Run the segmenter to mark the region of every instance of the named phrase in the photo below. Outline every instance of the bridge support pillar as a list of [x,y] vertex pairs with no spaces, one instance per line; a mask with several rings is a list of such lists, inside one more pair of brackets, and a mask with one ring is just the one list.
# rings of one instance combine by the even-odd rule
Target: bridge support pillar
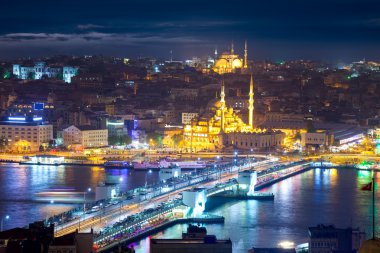
[[239,172],[238,177],[238,184],[239,190],[245,191],[247,194],[248,195],[253,193],[254,192],[254,188],[257,182],[257,172],[254,170],[245,170],[247,171],[243,171]]
[[195,189],[184,191],[183,194],[183,199],[182,199],[184,204],[189,207],[192,208],[192,216],[195,217],[200,215],[203,214],[203,213],[205,209],[205,205],[207,201],[206,189],[202,188],[193,188]]

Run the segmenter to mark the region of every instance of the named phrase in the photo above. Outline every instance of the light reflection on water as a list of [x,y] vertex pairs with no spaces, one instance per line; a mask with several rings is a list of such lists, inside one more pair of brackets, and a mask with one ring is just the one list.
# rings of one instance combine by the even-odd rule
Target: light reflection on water
[[[101,167],[73,166],[36,166],[9,164],[0,164],[0,217],[7,215],[11,215],[11,220],[4,222],[4,229],[27,226],[30,222],[45,219],[47,215],[58,214],[73,208],[74,204],[53,203],[55,204],[35,202],[35,194],[39,192],[46,191],[53,188],[72,187],[75,191],[82,192],[89,188],[95,189],[96,185],[102,181],[120,183],[120,178],[123,178],[120,186],[123,191],[144,185],[146,180],[150,183],[157,181],[158,176],[156,172],[150,173],[145,178],[145,172],[137,172],[126,170],[105,170]],[[93,195],[88,197],[94,197]]]
[[[361,176],[361,172],[350,169],[346,170],[340,169],[322,169],[318,170],[311,170],[280,182],[263,190],[275,193],[275,201],[236,201],[220,203],[219,205],[213,204],[216,200],[211,200],[212,209],[208,212],[225,216],[225,225],[218,224],[206,225],[209,234],[214,234],[221,239],[231,238],[233,245],[233,253],[242,253],[253,247],[276,247],[280,241],[289,240],[299,244],[307,241],[308,235],[308,227],[323,223],[328,224],[334,224],[339,227],[359,227],[370,235],[371,231],[371,193],[359,190],[363,184],[371,181],[370,173],[364,173],[365,177]],[[152,237],[163,238],[180,238],[182,232],[186,230],[187,225],[176,225]],[[136,252],[141,253],[149,252],[146,247],[148,240],[144,239],[136,248]],[[379,172],[375,178],[380,182]],[[377,196],[377,204],[380,199]],[[379,189],[376,194],[379,196]]]
[[[363,171],[336,169],[325,170],[319,169],[306,172],[280,182],[263,190],[275,193],[275,201],[235,201],[219,203],[215,200],[210,200],[208,204],[210,213],[221,215],[225,217],[225,224],[219,224],[207,225],[208,232],[222,239],[232,238],[234,253],[243,253],[253,246],[260,247],[275,247],[279,241],[290,240],[298,244],[307,241],[307,227],[316,225],[320,223],[331,224],[341,227],[353,226],[363,228],[367,233],[371,233],[371,192],[360,191],[360,186],[371,181],[371,173]],[[145,184],[145,180],[151,183],[157,180],[158,176],[156,172],[147,175],[143,172],[137,172],[125,170],[112,170],[107,172],[101,167],[48,166],[2,165],[0,167],[0,215],[11,215],[12,222],[3,223],[6,229],[18,226],[24,226],[33,221],[46,218],[46,215],[59,213],[74,207],[70,204],[50,204],[33,202],[34,194],[55,187],[71,187],[79,191],[83,191],[89,187],[94,188],[101,181],[119,182],[121,176],[123,180],[121,186],[122,190],[131,189]],[[176,225],[156,235],[159,238],[180,238],[182,232],[186,230],[187,225]],[[145,239],[137,243],[136,248],[139,253],[149,252],[149,239]],[[376,181],[380,184],[380,173],[376,173]],[[379,188],[376,195],[379,196]]]

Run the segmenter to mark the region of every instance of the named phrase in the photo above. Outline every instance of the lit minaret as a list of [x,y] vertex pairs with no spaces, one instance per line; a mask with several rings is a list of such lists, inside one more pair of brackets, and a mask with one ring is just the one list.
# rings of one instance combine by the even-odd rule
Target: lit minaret
[[220,106],[221,114],[221,129],[224,133],[224,122],[225,118],[224,120],[225,106],[225,92],[224,79],[222,80],[221,91],[220,97],[221,107]]
[[253,127],[253,118],[254,102],[254,98],[253,81],[253,77],[251,73],[250,85],[249,98],[249,108],[248,106],[249,112],[249,117],[248,122],[251,127]]
[[216,46],[214,53],[215,56],[213,57],[215,57],[214,60],[216,63],[218,52],[217,53],[217,48]]
[[232,40],[231,49],[231,53],[233,56],[234,52],[234,44]]
[[247,61],[248,56],[247,41],[245,41],[244,57],[244,66],[245,70],[248,66],[247,67],[248,59]]

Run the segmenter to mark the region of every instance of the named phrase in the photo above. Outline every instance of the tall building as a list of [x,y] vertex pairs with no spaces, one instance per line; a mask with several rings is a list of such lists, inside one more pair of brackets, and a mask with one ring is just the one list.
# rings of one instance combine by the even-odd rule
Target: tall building
[[191,124],[186,124],[184,128],[184,135],[185,145],[193,151],[205,149],[210,150],[220,149],[224,147],[230,146],[241,149],[263,149],[277,147],[281,145],[285,135],[280,131],[273,131],[266,129],[255,128],[253,123],[254,103],[253,78],[251,77],[249,100],[248,124],[244,123],[240,116],[236,113],[232,107],[226,106],[225,96],[225,86],[223,80],[221,85],[220,100],[216,100],[207,108],[207,112],[194,119]]

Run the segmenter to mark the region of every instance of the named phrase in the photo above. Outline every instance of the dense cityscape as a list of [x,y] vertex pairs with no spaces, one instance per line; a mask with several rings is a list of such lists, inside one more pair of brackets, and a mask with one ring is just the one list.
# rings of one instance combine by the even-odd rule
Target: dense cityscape
[[[154,11],[145,9],[144,2],[152,7],[154,3],[145,0],[140,3],[115,3],[105,6],[96,2],[84,17],[80,11],[88,8],[79,3],[67,25],[77,22],[72,33],[64,29],[62,13],[53,18],[51,6],[31,12],[15,12],[14,2],[4,6],[14,14],[1,17],[11,25],[0,30],[0,253],[87,253],[91,252],[188,253],[380,253],[379,227],[380,113],[380,58],[370,45],[376,45],[371,36],[378,28],[378,19],[371,9],[362,7],[367,23],[359,23],[367,28],[359,29],[353,24],[352,33],[362,37],[354,39],[342,29],[341,40],[324,32],[338,23],[324,24],[315,10],[308,18],[303,12],[312,7],[325,9],[325,4],[305,3],[291,8],[279,3],[285,12],[297,16],[268,15],[268,20],[257,11],[256,17],[237,17],[229,12],[236,7],[216,6],[206,21],[195,22],[212,3],[205,3],[204,9],[191,6],[180,8],[171,1],[165,1]],[[357,10],[351,2],[342,7],[335,0],[331,10],[342,10],[337,14],[326,10],[326,20],[345,20],[346,14]],[[271,35],[256,27],[259,19],[266,20],[261,28],[270,30],[272,20],[288,28]],[[305,28],[314,27],[318,40],[292,23],[297,17],[305,19]],[[250,13],[248,9],[268,9],[267,3],[245,3],[247,8],[241,13]],[[290,37],[298,42],[278,49],[266,41],[285,42]],[[51,24],[34,23],[40,15],[46,15]],[[31,28],[20,28],[21,20],[31,20]],[[306,34],[303,38],[295,38],[293,29]],[[306,50],[309,39],[319,45]],[[120,10],[126,7],[129,19]],[[368,0],[371,7],[380,7]],[[165,18],[156,15],[161,10]]]

